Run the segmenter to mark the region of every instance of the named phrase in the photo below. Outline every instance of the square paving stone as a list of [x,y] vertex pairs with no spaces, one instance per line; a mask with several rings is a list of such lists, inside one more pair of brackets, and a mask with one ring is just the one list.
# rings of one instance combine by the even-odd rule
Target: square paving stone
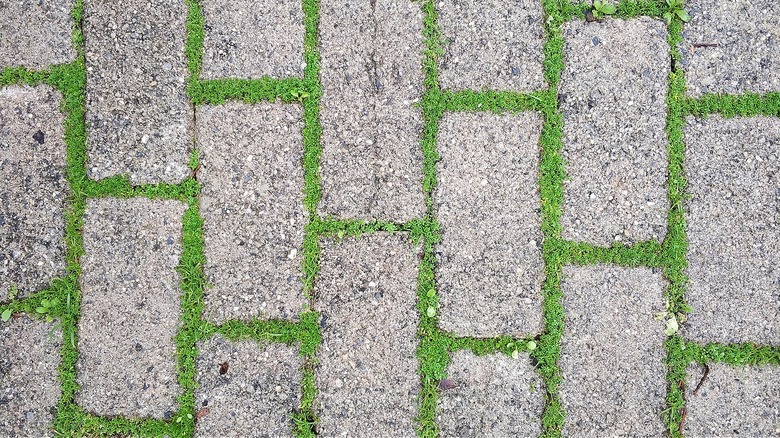
[[245,340],[232,342],[218,335],[198,345],[197,374],[198,388],[195,392],[196,410],[206,413],[196,421],[195,437],[271,437],[292,436],[293,423],[291,416],[294,411],[300,408],[303,359],[299,356],[297,347],[280,344],[265,345],[252,341]]
[[688,247],[688,276],[690,281],[685,299],[694,308],[684,329],[686,337],[699,342],[719,342],[723,343],[754,342],[765,344],[780,345],[780,119],[769,117],[723,119],[718,115],[702,120],[688,118],[684,131],[689,199],[686,203]]
[[774,0],[729,1],[718,0],[688,0],[685,5],[692,19],[683,28],[683,41],[678,45],[683,55],[681,61],[686,77],[688,94],[697,98],[705,93],[721,93],[738,94],[750,92],[763,93],[780,91],[780,3]]
[[192,146],[193,112],[185,91],[187,73],[184,49],[187,11],[186,2],[179,0],[128,0],[119,2],[100,0],[84,0],[84,35],[87,72],[86,95],[86,110],[88,162],[88,176],[96,180],[118,175],[128,175],[131,182],[136,185],[146,183],[179,183],[190,174],[187,164]]
[[434,194],[434,205],[442,230],[441,243],[435,248],[438,263],[437,280],[440,295],[440,320],[442,328],[461,336],[528,335],[542,330],[541,285],[544,277],[541,250],[542,239],[538,182],[539,144],[542,122],[540,114],[528,112],[515,115],[498,115],[490,113],[454,113],[445,115],[441,122],[437,146],[441,158],[437,165],[438,184]]
[[543,382],[531,364],[530,359],[526,354],[517,359],[513,359],[502,354],[493,354],[480,357],[469,351],[460,351],[453,354],[452,361],[447,368],[447,379],[456,386],[451,389],[442,390],[439,401],[437,421],[443,437],[498,437],[539,436],[541,432],[541,419],[545,404],[545,391]]
[[64,142],[64,116],[60,113],[61,95],[48,86],[27,87],[10,86],[0,89],[0,302],[10,299],[9,290],[16,290],[19,298],[49,286],[51,280],[65,274],[64,209],[69,190],[66,178],[66,146]]
[[75,398],[81,407],[98,415],[163,418],[166,412],[175,411],[179,394],[175,337],[180,324],[180,276],[176,271],[182,250],[181,245],[182,219],[187,206],[179,201],[166,200],[97,198],[88,200],[84,220],[83,236],[85,254],[81,257],[82,273],[80,283],[82,292],[81,315],[79,323],[79,356],[76,366],[78,383],[81,387]]
[[286,319],[295,319],[307,302],[302,290],[302,247],[307,216],[303,203],[303,150],[301,109],[298,105],[266,104],[249,105],[234,102],[218,106],[200,106],[197,110],[197,143],[200,155],[199,182],[204,185],[200,197],[204,228],[206,264],[204,268],[209,284],[204,293],[205,317],[221,322],[230,319],[250,319],[254,317]]
[[542,3],[536,0],[514,0],[510,1],[492,0],[475,1],[467,0],[444,0],[436,2],[442,35],[445,41],[444,52],[439,61],[439,79],[443,88],[456,90],[471,89],[477,90],[486,89],[525,92],[543,88],[545,84],[543,69],[543,57],[544,36]]
[[255,79],[265,76],[280,78],[295,76],[302,77],[304,68],[304,17],[301,0],[205,0],[200,2],[205,23],[205,32],[203,46],[204,52],[201,79],[215,79],[231,77]]
[[315,309],[322,314],[320,323],[322,342],[317,353],[319,365],[315,371],[317,393],[318,436],[382,437],[414,437],[420,384],[416,354],[418,312],[416,308],[417,266],[419,249],[412,246],[405,235],[379,233],[359,238],[323,242],[320,263],[320,272],[315,285]]
[[561,79],[559,101],[564,117],[563,156],[568,177],[564,182],[564,201],[562,218],[563,238],[607,247],[616,241],[629,244],[652,239],[661,240],[665,237],[668,205],[666,185],[667,175],[666,99],[668,77],[670,70],[666,27],[662,21],[644,18],[630,20],[612,19],[590,23],[577,20],[563,25],[565,44],[565,67]]
[[419,141],[423,126],[421,110],[415,106],[423,94],[422,52],[424,48],[422,32],[422,12],[419,4],[408,0],[322,0],[320,14],[321,79],[323,88],[320,117],[322,125],[322,152],[320,160],[320,172],[322,179],[322,197],[319,207],[320,214],[344,218],[369,218],[403,222],[422,216],[426,210],[422,183],[422,153]]
[[654,319],[654,314],[665,309],[661,272],[654,272],[649,268],[631,268],[600,266],[590,267],[570,267],[564,267],[562,284],[565,327],[561,345],[560,366],[563,380],[560,386],[560,397],[566,417],[563,436],[661,436],[666,428],[661,417],[666,395],[666,374],[663,323]]
[[47,323],[41,320],[32,319],[22,314],[16,314],[8,322],[0,322],[0,433],[4,436],[55,436],[52,427],[61,390],[58,375],[62,332],[57,326],[57,322]]
[[[780,366],[773,365],[757,366],[734,366],[711,363],[706,379],[702,381],[704,367],[695,364],[688,368],[688,376],[686,384],[686,419],[684,432],[686,437],[744,436],[763,437],[780,437]],[[692,393],[701,382],[696,394]]]
[[74,0],[48,0],[42,1],[20,0],[0,1],[0,68],[24,66],[30,69],[41,70],[56,64],[64,64],[75,60],[76,52],[72,43],[73,22],[71,12],[74,5]]

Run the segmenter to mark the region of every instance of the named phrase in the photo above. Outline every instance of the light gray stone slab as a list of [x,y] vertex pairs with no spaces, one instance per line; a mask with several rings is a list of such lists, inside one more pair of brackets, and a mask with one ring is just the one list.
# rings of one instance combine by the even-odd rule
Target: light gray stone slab
[[[706,379],[701,381],[705,368],[694,364],[688,368],[688,376],[686,384],[686,419],[684,433],[686,437],[742,436],[769,437],[780,436],[780,366],[752,366],[736,367],[725,364],[710,363]],[[699,389],[695,395],[692,393],[701,382]]]
[[469,89],[477,90],[486,89],[526,92],[544,88],[543,57],[544,36],[542,3],[535,0],[515,0],[511,1],[491,0],[477,2],[465,0],[445,0],[436,2],[439,23],[444,41],[444,52],[439,61],[439,80],[443,88],[456,90]]
[[247,340],[232,342],[218,335],[206,341],[198,343],[197,376],[198,387],[195,392],[196,410],[206,413],[196,421],[195,437],[271,437],[292,436],[292,413],[299,408],[301,397],[301,386],[303,359],[299,356],[297,347],[277,343],[266,345]]
[[683,28],[683,41],[678,45],[683,55],[681,61],[686,77],[688,94],[697,98],[705,93],[721,93],[738,94],[750,92],[763,93],[780,91],[780,3],[770,0],[730,1],[714,0],[690,0],[685,3],[692,19]]
[[0,63],[0,68],[24,66],[30,69],[39,70],[45,69],[55,64],[63,64],[75,60],[76,54],[72,41],[73,20],[70,15],[74,4],[74,0],[60,0],[28,1],[13,0],[0,2]]
[[315,371],[317,393],[318,437],[342,436],[359,437],[414,437],[420,384],[416,354],[418,312],[416,308],[417,261],[420,250],[413,247],[405,236],[379,233],[357,239],[351,238],[340,241],[322,241],[319,277],[315,286],[315,309],[320,312],[322,341],[317,354],[319,365]]
[[294,319],[307,303],[302,290],[302,247],[307,216],[303,203],[303,150],[301,109],[298,105],[266,104],[249,105],[234,102],[218,106],[200,106],[197,111],[197,143],[200,155],[198,179],[203,186],[200,196],[204,230],[206,264],[204,268],[209,284],[204,293],[205,316],[218,322],[233,319],[269,318]]
[[459,351],[453,354],[452,361],[447,368],[447,378],[454,388],[442,390],[439,399],[437,421],[442,437],[484,437],[489,436],[502,437],[539,436],[541,432],[541,419],[545,404],[545,393],[544,384],[526,354],[515,360],[502,354],[493,354],[480,357],[469,351]]
[[564,199],[562,219],[562,237],[607,247],[616,241],[629,244],[652,239],[661,240],[665,237],[668,206],[666,185],[667,175],[666,98],[670,67],[666,28],[663,22],[648,18],[629,19],[609,19],[599,22],[572,21],[563,26],[565,42],[565,68],[562,74],[559,97],[565,123],[562,153],[568,178],[564,181]]
[[686,337],[699,342],[719,342],[724,343],[753,342],[776,345],[780,344],[780,120],[773,117],[739,118],[725,119],[714,115],[705,120],[688,118],[684,131],[689,198],[686,203],[687,235],[689,243],[687,272],[690,282],[687,289],[686,299],[693,309],[684,328]]
[[507,335],[523,336],[540,332],[542,327],[541,286],[544,277],[541,249],[542,239],[538,182],[539,144],[542,122],[540,115],[528,112],[515,115],[498,115],[491,113],[453,113],[445,115],[441,122],[437,147],[441,157],[437,165],[438,184],[434,194],[434,204],[442,232],[441,243],[435,248],[438,261],[437,281],[440,298],[440,322],[443,329],[461,336],[490,336]]
[[647,268],[631,268],[600,266],[590,267],[569,267],[564,268],[562,284],[565,327],[561,345],[560,366],[563,380],[559,388],[560,398],[566,417],[562,435],[583,437],[602,436],[661,436],[666,429],[660,414],[664,407],[666,392],[666,374],[663,323],[654,319],[654,314],[665,309],[662,274]]
[[16,289],[18,297],[25,297],[31,293],[48,287],[51,280],[65,274],[64,207],[69,190],[66,178],[66,146],[64,142],[64,116],[60,113],[61,95],[48,86],[27,87],[9,86],[0,90],[0,302],[9,300],[9,289]]
[[180,322],[180,275],[175,271],[180,259],[182,220],[187,205],[178,201],[166,200],[97,198],[88,200],[84,220],[83,236],[85,254],[81,258],[82,273],[80,284],[82,292],[81,315],[79,323],[79,357],[76,364],[77,380],[80,387],[75,399],[81,407],[98,415],[160,418],[177,409],[176,398],[179,394],[175,338]]
[[62,332],[57,326],[57,322],[47,323],[41,320],[34,320],[23,314],[16,314],[8,322],[0,322],[0,433],[4,436],[55,436],[52,427],[61,390],[58,375],[62,337]]
[[133,184],[168,182],[177,184],[190,174],[187,165],[192,145],[192,109],[185,92],[187,72],[184,49],[187,11],[186,2],[178,0],[163,0],[152,3],[144,0],[130,0],[119,2],[96,0],[85,0],[83,21],[87,71],[86,108],[88,163],[87,168],[89,177],[97,180],[117,175],[128,175]]
[[302,0],[205,0],[200,3],[205,22],[204,51],[201,79],[215,79],[231,77],[255,79],[265,76],[276,78],[294,77],[302,77],[305,64],[303,55],[305,30]]
[[373,218],[399,222],[404,222],[423,215],[425,210],[424,195],[422,188],[422,154],[418,139],[422,131],[422,111],[413,105],[421,99],[423,89],[422,56],[422,12],[419,4],[405,0],[322,0],[320,12],[321,79],[323,87],[320,117],[323,129],[322,138],[323,151],[320,158],[320,172],[322,179],[322,197],[319,207],[320,214],[344,218]]

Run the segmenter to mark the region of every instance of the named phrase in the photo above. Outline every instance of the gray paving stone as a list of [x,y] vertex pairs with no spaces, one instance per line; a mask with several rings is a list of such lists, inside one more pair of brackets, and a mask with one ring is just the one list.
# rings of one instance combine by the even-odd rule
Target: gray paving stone
[[257,79],[266,75],[275,78],[302,77],[305,64],[303,56],[305,28],[302,2],[298,0],[209,0],[200,2],[205,22],[204,51],[201,79],[214,79],[232,77]]
[[280,344],[263,345],[253,341],[242,341],[232,342],[217,335],[211,339],[198,344],[197,375],[198,388],[195,392],[196,410],[205,409],[205,414],[196,421],[195,435],[202,437],[269,437],[292,436],[292,413],[299,408],[301,398],[302,360],[296,347]]
[[319,417],[318,436],[326,437],[339,436],[362,437],[386,436],[398,437],[415,436],[415,422],[420,385],[416,355],[418,312],[416,308],[417,261],[419,248],[414,249],[405,236],[380,233],[356,239],[350,238],[339,242],[323,241],[319,277],[315,285],[316,309],[322,313],[320,325],[323,340],[317,355],[320,363],[315,372],[316,386],[319,390],[316,402]]
[[192,145],[192,109],[185,93],[186,65],[184,50],[187,7],[184,1],[164,0],[151,3],[145,0],[129,0],[121,2],[86,0],[84,7],[84,33],[87,71],[86,98],[86,116],[88,140],[88,177],[97,179],[127,174],[133,184],[168,182],[178,183],[190,174],[187,165]]
[[54,436],[52,425],[61,391],[58,376],[62,331],[56,327],[57,322],[49,323],[39,320],[34,320],[23,314],[17,314],[7,322],[0,322],[0,433],[4,436]]
[[79,323],[79,356],[76,366],[78,382],[81,388],[76,397],[77,404],[98,415],[163,418],[166,412],[177,410],[176,398],[180,392],[176,374],[175,336],[179,327],[180,307],[180,275],[175,271],[180,259],[182,218],[187,206],[179,201],[164,200],[99,198],[87,200],[83,231],[85,255],[81,257],[82,273],[80,281],[82,291],[81,316]]
[[566,67],[563,72],[560,87],[560,107],[564,114],[563,155],[568,176],[564,183],[564,200],[562,222],[564,238],[606,246],[618,241],[628,244],[653,239],[662,240],[665,236],[668,205],[666,186],[667,174],[666,99],[669,68],[669,50],[665,25],[662,21],[642,18],[630,20],[612,19],[590,23],[577,20],[564,25]]
[[691,21],[683,26],[683,41],[678,45],[683,55],[681,61],[686,77],[688,94],[697,98],[705,93],[724,93],[737,94],[749,92],[763,93],[780,91],[780,25],[780,3],[772,0],[729,1],[713,0],[688,0],[685,5],[691,16]]
[[321,214],[344,218],[373,218],[401,222],[423,216],[425,209],[422,181],[422,154],[419,142],[422,126],[421,110],[412,106],[422,97],[422,14],[420,5],[408,0],[322,0],[320,14],[321,79],[323,87],[320,116],[323,130],[322,137],[323,150],[320,160],[320,172],[322,179],[322,198],[319,208]]
[[444,52],[439,62],[439,80],[444,89],[488,89],[524,92],[540,89],[546,86],[543,71],[543,49],[544,41],[543,14],[541,2],[534,0],[518,0],[510,1],[490,0],[477,2],[465,0],[445,0],[437,2],[438,16],[443,38],[447,41],[444,47]]
[[543,381],[534,369],[527,354],[515,360],[502,354],[495,354],[479,357],[468,351],[460,351],[453,354],[452,361],[447,370],[447,377],[456,387],[440,392],[437,421],[443,437],[484,437],[489,436],[500,437],[539,436],[541,432],[541,419],[545,404],[545,393]]
[[560,398],[566,415],[563,436],[661,436],[665,429],[661,416],[666,394],[666,374],[663,323],[654,319],[654,313],[664,310],[663,283],[661,272],[653,273],[650,268],[594,267],[569,267],[564,268],[562,285],[563,297],[562,302],[566,316],[564,335],[562,339],[560,364],[563,380],[560,386]]
[[490,113],[451,113],[441,120],[437,147],[441,158],[437,165],[438,185],[434,194],[434,204],[442,230],[442,239],[436,250],[439,267],[437,274],[440,296],[440,322],[443,329],[462,336],[526,335],[540,332],[542,327],[541,294],[543,271],[541,248],[542,237],[538,185],[539,141],[542,122],[539,114],[498,115]]
[[41,70],[55,64],[63,64],[75,60],[76,52],[72,44],[73,21],[70,14],[74,4],[72,0],[20,1],[0,2],[0,68],[23,66],[32,69]]
[[64,209],[69,188],[65,177],[66,169],[66,146],[63,139],[64,127],[64,117],[60,112],[61,95],[47,86],[29,87],[10,86],[0,89],[0,301],[8,301],[10,288],[17,288],[19,298],[34,292],[46,288],[51,280],[65,274]]
[[700,382],[704,371],[703,367],[696,365],[689,366],[686,387],[686,409],[685,436],[690,437],[739,436],[772,437],[780,436],[780,366],[756,366],[734,367],[729,365],[711,363],[709,373],[696,394],[692,393]]
[[209,284],[204,293],[206,317],[221,322],[230,319],[250,319],[254,317],[292,319],[305,307],[306,299],[302,291],[302,246],[307,215],[303,203],[304,180],[302,162],[303,150],[301,108],[297,105],[228,103],[220,106],[200,106],[197,111],[197,140],[200,156],[198,179],[204,186],[200,197],[204,228],[206,264],[204,268]]
[[728,343],[753,342],[780,345],[780,197],[780,119],[767,117],[723,119],[719,116],[711,116],[705,120],[688,119],[684,131],[689,199],[686,204],[689,266],[687,272],[690,281],[686,297],[693,310],[684,329],[686,336],[695,341]]

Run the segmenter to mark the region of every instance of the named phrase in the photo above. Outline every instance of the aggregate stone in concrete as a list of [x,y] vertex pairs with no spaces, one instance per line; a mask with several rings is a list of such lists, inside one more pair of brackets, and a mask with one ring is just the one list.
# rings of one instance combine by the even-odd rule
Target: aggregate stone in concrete
[[683,28],[683,41],[678,45],[683,55],[681,61],[686,77],[688,95],[698,97],[705,93],[724,93],[737,94],[750,92],[763,93],[780,91],[780,3],[772,0],[729,1],[715,0],[690,0],[685,3],[692,19]]
[[419,142],[423,123],[420,109],[412,106],[422,97],[422,14],[420,4],[407,0],[322,0],[320,14],[321,79],[323,86],[320,117],[323,130],[322,136],[323,150],[320,160],[320,172],[322,179],[322,198],[319,208],[321,214],[344,218],[373,218],[401,222],[423,216],[425,209],[424,196],[422,188],[422,154]]
[[303,309],[306,301],[302,291],[302,246],[307,215],[303,203],[304,176],[302,162],[303,150],[301,109],[298,105],[229,103],[219,106],[200,106],[197,111],[197,139],[200,156],[198,178],[203,185],[201,196],[201,213],[204,219],[204,232],[206,264],[204,268],[209,284],[204,293],[206,318],[222,322],[229,319],[250,319],[254,317],[292,319]]
[[316,403],[319,419],[318,436],[414,437],[420,382],[416,357],[418,312],[415,306],[419,248],[414,248],[405,236],[379,233],[361,238],[322,242],[319,276],[315,285],[316,310],[322,313],[320,325],[323,340],[318,352],[319,365],[315,372],[318,393]]
[[300,408],[302,369],[303,363],[296,347],[280,344],[263,345],[253,341],[242,341],[232,342],[217,335],[215,337],[198,345],[197,374],[198,387],[195,392],[196,410],[204,414],[196,422],[196,436],[209,437],[262,437],[292,436],[292,412]]
[[444,89],[488,89],[524,92],[543,88],[545,84],[542,64],[544,39],[542,2],[534,0],[515,0],[511,1],[491,0],[477,2],[466,0],[444,0],[437,3],[439,23],[445,43],[443,55],[440,59],[439,80]]
[[693,310],[685,327],[685,335],[694,341],[727,343],[750,342],[780,345],[780,119],[767,117],[725,119],[714,115],[704,120],[688,118],[684,133],[689,199],[687,203],[688,270],[689,284],[686,297]]
[[569,267],[564,268],[562,284],[565,327],[561,345],[560,365],[563,379],[560,389],[560,398],[566,415],[563,436],[661,436],[666,428],[660,417],[666,394],[666,374],[663,323],[654,319],[654,314],[665,309],[661,272],[653,272],[650,268],[596,267]]
[[182,219],[187,205],[178,201],[166,200],[97,198],[88,200],[84,220],[83,236],[85,254],[81,257],[82,273],[80,283],[82,291],[81,316],[79,323],[79,356],[76,366],[79,388],[75,401],[82,407],[98,415],[161,418],[177,409],[176,398],[180,392],[176,375],[176,349],[174,339],[179,326],[180,308],[180,276],[175,270],[180,260]]
[[210,0],[200,2],[205,22],[204,51],[201,79],[214,79],[232,77],[256,79],[265,76],[280,78],[295,76],[302,77],[305,64],[303,56],[304,42],[304,17],[301,0]]
[[[684,432],[687,437],[741,436],[770,437],[780,436],[780,366],[752,366],[736,367],[724,364],[711,364],[706,378],[702,383],[704,367],[695,364],[688,368],[688,376],[686,384],[686,419]],[[702,381],[697,394],[692,393]]]
[[562,74],[559,99],[564,118],[563,154],[567,175],[564,185],[564,200],[562,222],[564,238],[606,246],[616,241],[628,244],[653,239],[662,240],[665,236],[668,205],[666,186],[667,174],[666,99],[669,68],[669,50],[664,22],[647,18],[629,20],[613,19],[589,23],[578,20],[564,25],[566,67]]
[[0,301],[8,301],[10,289],[17,289],[17,298],[48,287],[51,280],[65,274],[64,210],[68,187],[65,177],[66,171],[66,146],[63,139],[64,127],[64,117],[60,112],[61,95],[47,86],[29,87],[10,86],[0,89]]
[[47,323],[41,320],[35,320],[18,313],[7,322],[0,322],[0,430],[3,436],[54,436],[52,424],[56,414],[56,407],[61,393],[58,377],[62,332],[57,326],[57,322]]
[[515,115],[498,115],[490,113],[448,113],[441,121],[437,147],[441,158],[437,165],[438,184],[433,198],[442,231],[442,239],[436,250],[439,267],[437,274],[440,296],[440,322],[443,329],[462,336],[526,335],[540,332],[542,321],[541,300],[541,284],[543,280],[542,241],[538,180],[539,140],[542,123],[540,115],[528,112]]
[[154,2],[143,0],[129,0],[121,2],[86,0],[84,7],[84,33],[87,71],[86,116],[88,140],[88,176],[97,180],[116,175],[128,175],[133,184],[168,182],[178,183],[190,174],[187,165],[191,148],[192,130],[192,111],[185,91],[187,74],[184,48],[187,11],[186,2],[178,0],[162,0]]
[[0,68],[24,66],[30,69],[42,70],[54,64],[68,63],[76,58],[76,52],[72,44],[73,21],[70,14],[74,4],[74,0],[18,1],[0,1],[0,62]]
[[479,357],[468,351],[459,351],[453,355],[451,364],[447,367],[447,378],[455,387],[441,391],[439,399],[437,422],[443,437],[482,437],[539,436],[541,432],[541,419],[545,404],[545,391],[543,382],[533,367],[528,356],[524,355],[517,359],[513,359],[502,354],[495,354]]

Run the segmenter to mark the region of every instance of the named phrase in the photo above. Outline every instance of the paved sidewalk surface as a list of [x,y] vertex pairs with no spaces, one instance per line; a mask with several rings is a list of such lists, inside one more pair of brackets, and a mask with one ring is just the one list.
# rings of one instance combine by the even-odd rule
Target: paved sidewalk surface
[[423,0],[41,0],[0,0],[0,436],[267,437],[780,436],[780,3],[772,0]]

